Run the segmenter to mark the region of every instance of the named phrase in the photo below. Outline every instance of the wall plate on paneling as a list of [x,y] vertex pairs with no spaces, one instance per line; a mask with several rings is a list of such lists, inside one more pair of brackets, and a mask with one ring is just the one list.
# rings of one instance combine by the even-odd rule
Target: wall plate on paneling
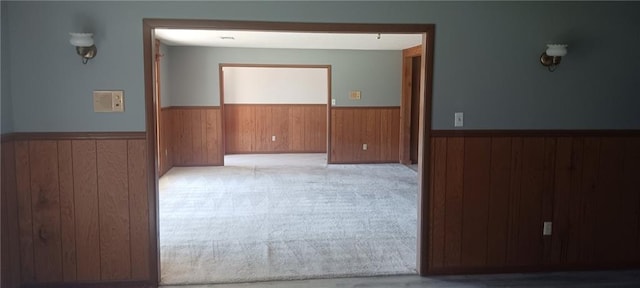
[[124,112],[124,94],[123,90],[111,90],[107,91],[103,90],[97,90],[93,92],[94,112]]

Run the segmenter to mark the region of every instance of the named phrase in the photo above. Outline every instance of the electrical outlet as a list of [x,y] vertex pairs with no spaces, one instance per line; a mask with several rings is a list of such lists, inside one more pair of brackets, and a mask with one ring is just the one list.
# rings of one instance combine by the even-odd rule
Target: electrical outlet
[[368,149],[368,145],[367,144],[363,144],[362,146],[362,150],[366,150],[365,151]]
[[276,141],[276,137],[274,134],[271,139],[271,141]]
[[544,236],[548,236],[552,234],[552,222],[548,221],[545,221],[543,225],[543,234]]

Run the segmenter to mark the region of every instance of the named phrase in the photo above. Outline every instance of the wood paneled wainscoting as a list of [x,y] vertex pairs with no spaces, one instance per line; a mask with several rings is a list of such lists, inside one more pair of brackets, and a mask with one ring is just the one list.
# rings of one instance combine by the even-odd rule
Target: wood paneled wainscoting
[[174,106],[161,109],[159,128],[161,130],[159,146],[160,156],[160,176],[170,169],[175,166],[217,166],[223,164],[224,154],[222,138],[222,127],[220,107],[214,106]]
[[[329,163],[383,163],[387,162],[394,163],[399,163],[399,151],[400,107],[331,107],[331,150]],[[363,144],[367,144],[367,150],[363,150]]]
[[[640,267],[640,135],[639,131],[625,132],[589,131],[567,132],[433,131],[431,150],[432,190],[429,211],[430,225],[429,270],[433,273],[517,272],[547,270]],[[552,222],[552,235],[543,236],[543,224],[546,220]]]
[[[225,104],[225,149],[227,154],[254,153],[327,153],[327,105],[321,104]],[[271,137],[275,135],[275,142]]]
[[150,241],[151,237],[149,219],[146,133],[18,133],[10,136],[11,140],[3,141],[2,152],[3,217],[2,236],[10,238],[3,246],[3,269],[7,266],[5,260],[9,260],[9,267],[16,268],[3,276],[3,287],[15,287],[21,284],[112,282],[134,282],[148,285],[155,272],[151,266]]

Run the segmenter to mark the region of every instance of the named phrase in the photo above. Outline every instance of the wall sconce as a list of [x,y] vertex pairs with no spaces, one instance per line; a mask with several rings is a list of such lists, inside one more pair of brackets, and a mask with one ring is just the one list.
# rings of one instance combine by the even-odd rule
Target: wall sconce
[[77,54],[82,57],[82,63],[85,64],[91,59],[95,57],[97,53],[97,49],[94,44],[93,37],[93,33],[70,33],[71,36],[70,41],[71,45],[75,46]]
[[547,48],[545,52],[543,52],[540,58],[541,64],[546,67],[552,72],[556,70],[557,66],[561,63],[561,58],[567,54],[567,49],[568,45],[564,44],[547,44]]

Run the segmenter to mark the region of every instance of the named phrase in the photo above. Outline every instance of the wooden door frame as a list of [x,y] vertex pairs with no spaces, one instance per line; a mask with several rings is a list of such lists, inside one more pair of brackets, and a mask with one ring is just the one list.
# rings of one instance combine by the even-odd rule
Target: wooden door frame
[[[327,163],[330,164],[329,160],[330,154],[330,134],[331,124],[330,119],[332,94],[331,89],[332,75],[331,77],[332,66],[325,64],[250,64],[228,63],[219,63],[219,88],[221,116],[222,130],[223,160],[226,153],[226,142],[224,109],[224,80],[223,67],[253,67],[276,68],[319,68],[327,70],[327,92],[328,96],[327,111],[327,123],[326,121],[327,129],[327,141],[326,145]],[[224,160],[223,165],[224,167]]]
[[420,118],[421,128],[419,134],[418,197],[417,238],[417,270],[420,275],[427,275],[429,268],[429,240],[428,235],[429,229],[430,167],[432,87],[435,24],[365,24],[343,23],[306,23],[284,22],[236,21],[202,20],[150,19],[143,19],[142,28],[143,43],[145,102],[148,168],[149,240],[150,256],[149,260],[151,281],[156,284],[160,281],[158,218],[158,180],[156,152],[157,147],[156,130],[157,126],[154,107],[153,74],[153,32],[157,28],[192,29],[272,31],[293,32],[358,33],[414,33],[422,35],[421,87]]
[[400,149],[399,153],[400,157],[400,163],[407,165],[412,164],[410,159],[411,151],[410,143],[411,135],[411,111],[416,107],[412,107],[412,92],[413,88],[412,83],[413,64],[412,62],[414,57],[422,56],[422,45],[418,45],[413,47],[403,50],[402,63],[402,97],[400,109],[401,120],[400,141],[399,143]]

